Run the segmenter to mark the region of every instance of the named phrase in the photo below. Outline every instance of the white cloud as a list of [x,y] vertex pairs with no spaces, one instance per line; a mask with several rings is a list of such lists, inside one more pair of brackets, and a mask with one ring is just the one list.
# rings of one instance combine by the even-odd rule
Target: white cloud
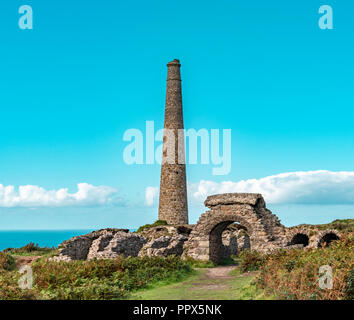
[[32,208],[41,207],[52,207],[75,206],[90,206],[111,204],[119,201],[117,191],[116,189],[108,186],[94,186],[87,183],[80,183],[76,185],[78,189],[76,193],[69,193],[67,188],[64,188],[56,190],[47,190],[39,186],[31,185],[19,186],[17,191],[14,186],[4,186],[0,183],[0,207],[28,207]]
[[208,195],[223,193],[243,192],[256,193],[261,193],[268,203],[277,204],[341,204],[354,204],[354,172],[334,172],[322,170],[316,171],[282,173],[262,178],[237,181],[226,181],[218,182],[202,180],[198,183],[192,183],[188,184],[188,199],[192,202],[202,204]]
[[275,204],[286,203],[319,204],[354,204],[354,172],[335,172],[320,170],[319,171],[295,172],[284,173],[259,179],[252,179],[235,182],[229,181],[225,181],[218,183],[211,181],[205,181],[203,180],[196,184],[192,184],[190,188],[191,196],[198,201],[204,201],[207,196],[212,194],[234,192],[242,192],[261,193],[267,202]]
[[145,193],[145,204],[148,206],[152,206],[157,203],[156,202],[159,190],[160,189],[156,187],[152,187],[150,186],[146,188]]

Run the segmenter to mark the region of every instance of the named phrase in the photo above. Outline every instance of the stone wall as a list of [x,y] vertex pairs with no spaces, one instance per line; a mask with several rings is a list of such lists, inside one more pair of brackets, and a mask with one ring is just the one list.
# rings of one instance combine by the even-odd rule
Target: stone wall
[[140,234],[136,233],[132,233],[127,230],[121,229],[104,229],[80,236],[74,237],[62,243],[59,247],[59,255],[52,259],[59,261],[87,260],[100,259],[113,259],[122,255],[126,257],[129,256],[133,257],[142,256],[155,256],[182,255],[184,242],[187,241],[191,228],[189,225],[177,226],[179,227],[169,226],[164,226],[154,227],[144,231]]
[[[286,237],[287,241],[286,246],[288,247],[292,247],[295,245],[305,248],[319,248],[323,246],[327,245],[332,241],[341,238],[341,233],[337,230],[332,229],[320,230],[317,226],[303,225],[302,225],[286,229]],[[305,242],[307,239],[307,243]]]
[[137,256],[142,247],[147,241],[145,238],[137,234],[131,233],[126,229],[104,229],[95,231],[85,235],[74,237],[66,241],[59,245],[59,256],[54,259],[66,261],[81,260],[102,259],[106,258],[110,259],[115,258],[123,254],[125,256]]
[[327,245],[332,241],[340,238],[341,234],[336,230],[320,230],[317,226],[302,225],[286,229],[280,222],[278,218],[267,209],[263,198],[260,194],[238,193],[211,196],[206,199],[205,204],[210,210],[202,214],[196,225],[173,225],[159,226],[146,229],[139,233],[131,233],[125,229],[104,229],[81,236],[74,237],[62,243],[59,247],[60,254],[54,260],[72,261],[73,260],[112,259],[121,255],[134,257],[141,256],[163,256],[174,255],[192,258],[198,260],[209,260],[217,262],[232,255],[237,255],[241,250],[246,249],[268,252],[283,248],[287,249],[296,248],[320,248]]

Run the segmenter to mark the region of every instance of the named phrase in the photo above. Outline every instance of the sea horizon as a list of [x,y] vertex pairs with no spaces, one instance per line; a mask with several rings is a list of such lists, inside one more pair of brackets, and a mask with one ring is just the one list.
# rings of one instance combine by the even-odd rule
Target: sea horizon
[[[37,244],[41,247],[50,247],[48,248],[56,247],[62,242],[71,238],[75,236],[83,235],[96,230],[102,229],[104,228],[98,228],[96,229],[36,229],[0,230],[0,251],[4,250],[8,248],[18,248],[26,245],[31,242]],[[122,229],[128,229],[132,232],[138,230],[131,228],[119,228]]]

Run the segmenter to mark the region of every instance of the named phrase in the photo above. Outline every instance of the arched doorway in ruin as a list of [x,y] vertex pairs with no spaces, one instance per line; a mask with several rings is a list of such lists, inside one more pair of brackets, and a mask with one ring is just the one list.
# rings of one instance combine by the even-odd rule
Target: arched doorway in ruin
[[[251,246],[249,237],[247,236],[246,244],[243,243],[242,246],[239,246],[238,240],[238,232],[231,227],[234,225],[239,225],[243,232],[248,235],[250,227],[246,227],[236,221],[232,221],[228,220],[217,224],[210,232],[209,237],[209,250],[210,260],[216,263],[220,263],[223,259],[227,259],[231,257],[231,255],[237,255],[244,246],[250,247]],[[225,239],[224,233],[229,231],[230,233],[228,239]]]
[[208,260],[215,263],[219,263],[230,254],[223,244],[222,235],[227,227],[234,223],[240,224],[246,231],[249,236],[251,248],[255,245],[258,232],[254,230],[253,226],[241,215],[237,211],[232,213],[228,213],[221,211],[216,212],[214,211],[209,211],[204,213],[192,231],[186,245],[188,252],[188,256],[198,260]]
[[219,263],[228,254],[225,250],[222,239],[222,235],[226,228],[235,223],[240,224],[249,237],[248,245],[253,249],[261,251],[266,251],[275,247],[274,240],[277,235],[284,235],[284,227],[280,224],[278,220],[265,206],[265,202],[260,194],[243,194],[236,193],[232,194],[223,194],[208,197],[204,204],[211,209],[203,214],[193,229],[188,240],[185,244],[185,249],[186,255],[194,259],[201,260],[207,260]]

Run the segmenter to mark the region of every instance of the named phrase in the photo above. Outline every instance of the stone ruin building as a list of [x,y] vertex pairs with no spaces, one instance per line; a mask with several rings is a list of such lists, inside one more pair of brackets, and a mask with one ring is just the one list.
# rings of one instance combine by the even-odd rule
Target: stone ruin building
[[[277,217],[268,210],[261,194],[243,193],[231,193],[208,196],[204,205],[210,209],[202,214],[195,225],[188,225],[187,189],[186,184],[186,168],[183,160],[185,156],[184,143],[179,145],[178,134],[174,135],[173,139],[169,139],[164,133],[159,206],[159,220],[165,220],[168,225],[149,228],[137,233],[133,233],[126,229],[105,229],[93,232],[86,235],[74,237],[62,243],[59,247],[60,254],[52,259],[66,261],[91,259],[114,258],[122,254],[126,256],[159,256],[178,255],[185,258],[190,257],[197,260],[208,260],[217,263],[231,255],[236,255],[243,249],[257,250],[263,252],[269,252],[280,249],[301,248],[319,248],[341,237],[337,230],[319,230],[316,226],[305,225],[289,228],[282,225]],[[175,134],[178,129],[183,129],[183,118],[180,67],[179,60],[174,60],[168,64],[167,88],[164,129],[171,129]],[[174,151],[172,162],[167,152],[170,145]]]
[[280,249],[303,248],[320,248],[324,245],[329,245],[331,241],[340,239],[340,233],[336,230],[327,230],[321,231],[317,227],[309,225],[300,226],[292,228],[287,228],[281,224],[276,215],[266,208],[265,202],[261,194],[243,193],[228,193],[209,196],[204,203],[210,210],[203,213],[196,224],[192,228],[188,238],[184,245],[185,255],[198,260],[210,260],[217,263],[224,258],[239,254],[240,250],[247,249],[259,251],[265,253]]

